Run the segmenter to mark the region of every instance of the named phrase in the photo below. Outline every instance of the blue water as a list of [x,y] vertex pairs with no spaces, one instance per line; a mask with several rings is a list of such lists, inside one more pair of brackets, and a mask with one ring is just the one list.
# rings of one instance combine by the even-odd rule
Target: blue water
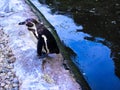
[[75,61],[75,62],[77,65],[82,71],[84,76],[92,89],[93,90],[120,90],[120,80],[115,76],[114,71],[114,63],[110,57],[110,53],[111,53],[110,49],[103,45],[102,44],[89,41],[82,40],[84,41],[71,42],[70,45],[72,49],[76,52],[78,56],[76,60]]
[[[110,58],[111,50],[107,47],[104,45],[100,43],[89,41],[84,39],[84,37],[89,36],[90,38],[90,35],[82,32],[83,27],[81,26],[77,26],[72,19],[66,16],[60,15],[51,14],[51,11],[47,6],[39,4],[40,3],[36,1],[38,0],[33,0],[33,1],[39,9],[45,16],[50,23],[54,26],[57,31],[58,34],[61,40],[74,51],[77,55],[76,59],[74,61],[75,63],[83,74],[85,78],[90,86],[92,90],[120,90],[120,81],[118,77],[115,74],[114,70],[115,68],[113,60]],[[80,29],[81,31],[81,32],[76,32],[77,29]],[[104,39],[102,38],[96,38],[102,40]]]

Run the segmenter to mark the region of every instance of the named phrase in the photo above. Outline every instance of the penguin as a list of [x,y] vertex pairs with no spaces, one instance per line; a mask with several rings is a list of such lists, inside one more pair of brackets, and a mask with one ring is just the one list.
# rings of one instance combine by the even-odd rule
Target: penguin
[[[37,45],[37,52],[38,56],[43,56],[43,55],[51,53],[51,54],[54,53],[59,54],[60,52],[60,51],[57,44],[55,39],[53,35],[51,33],[44,25],[42,22],[40,22],[33,18],[29,18],[24,21],[19,23],[19,25],[26,25],[29,31],[31,31],[37,39],[38,40]],[[44,52],[43,50],[44,48]]]

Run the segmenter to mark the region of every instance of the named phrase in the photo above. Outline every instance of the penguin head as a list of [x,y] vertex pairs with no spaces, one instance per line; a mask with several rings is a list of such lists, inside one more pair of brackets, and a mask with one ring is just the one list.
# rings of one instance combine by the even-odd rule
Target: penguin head
[[29,31],[32,31],[36,38],[38,38],[37,27],[37,26],[39,23],[36,19],[30,18],[29,18],[24,21],[17,24],[22,25],[26,25]]
[[17,24],[21,25],[25,25],[29,27],[33,27],[34,25],[35,23],[35,25],[39,23],[36,19],[30,18],[29,18],[24,21]]

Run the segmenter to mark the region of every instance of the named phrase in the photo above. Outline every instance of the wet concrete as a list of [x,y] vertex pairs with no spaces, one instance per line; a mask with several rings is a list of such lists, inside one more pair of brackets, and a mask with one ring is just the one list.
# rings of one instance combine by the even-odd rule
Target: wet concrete
[[[63,65],[63,58],[61,54],[49,54],[48,57],[44,58],[40,58],[37,56],[36,49],[36,43],[34,42],[34,38],[36,37],[31,36],[29,31],[27,30],[26,26],[19,26],[18,23],[28,18],[33,18],[37,19],[37,17],[33,12],[29,6],[23,1],[25,0],[8,0],[6,3],[6,0],[2,0],[0,3],[2,3],[0,7],[0,30],[2,27],[2,29],[6,35],[9,35],[8,40],[8,45],[13,53],[16,60],[15,61],[13,67],[15,75],[18,77],[19,83],[19,90],[73,90],[73,89],[77,90],[81,90],[81,88],[79,84],[78,84],[70,73],[69,70],[66,70]],[[3,83],[2,86],[4,85]],[[1,86],[0,88],[1,90]]]

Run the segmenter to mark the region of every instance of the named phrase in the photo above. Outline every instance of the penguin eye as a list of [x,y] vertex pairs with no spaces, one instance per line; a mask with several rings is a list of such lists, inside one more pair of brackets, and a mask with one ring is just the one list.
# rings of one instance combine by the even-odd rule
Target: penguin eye
[[32,24],[34,23],[29,22],[27,22],[26,26],[31,27],[35,26]]

